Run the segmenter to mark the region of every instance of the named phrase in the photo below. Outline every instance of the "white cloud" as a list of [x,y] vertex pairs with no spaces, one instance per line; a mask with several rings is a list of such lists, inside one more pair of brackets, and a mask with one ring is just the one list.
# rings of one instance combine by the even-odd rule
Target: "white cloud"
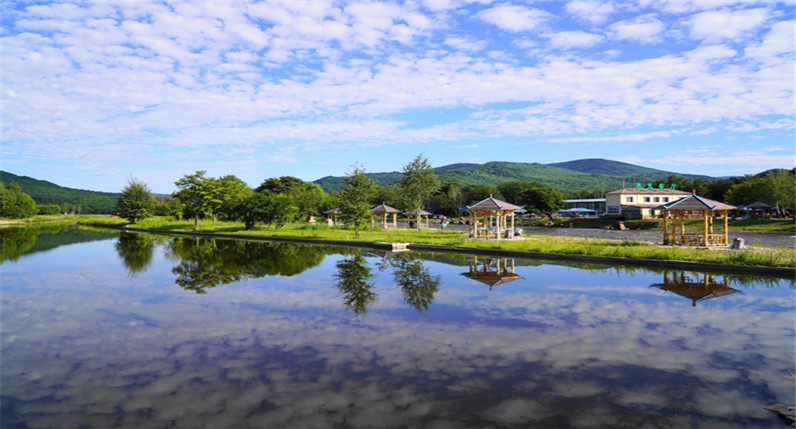
[[614,37],[621,40],[630,40],[646,42],[653,42],[658,40],[665,27],[663,23],[653,14],[640,16],[635,18],[614,23],[609,28]]
[[549,38],[552,45],[556,47],[565,48],[585,48],[590,47],[602,41],[603,36],[596,34],[589,33],[581,31],[567,31],[551,34],[547,34],[544,36]]
[[693,38],[700,39],[704,39],[709,41],[727,39],[738,39],[745,33],[753,30],[761,26],[766,20],[769,14],[768,9],[762,8],[756,9],[743,9],[735,11],[729,10],[711,11],[698,13],[690,18],[688,22],[690,26],[690,33]]
[[571,14],[579,18],[595,24],[601,24],[608,20],[610,15],[617,11],[612,3],[607,1],[585,0],[573,0],[566,4],[565,9]]
[[552,18],[551,14],[545,11],[539,9],[527,8],[523,6],[511,5],[501,5],[484,10],[479,13],[480,18],[503,29],[515,32],[529,31]]

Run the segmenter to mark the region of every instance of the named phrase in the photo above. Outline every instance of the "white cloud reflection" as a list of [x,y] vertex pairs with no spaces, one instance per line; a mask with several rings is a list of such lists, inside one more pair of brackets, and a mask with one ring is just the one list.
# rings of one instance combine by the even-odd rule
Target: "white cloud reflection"
[[[25,421],[31,427],[167,427],[333,427],[449,427],[541,425],[599,427],[641,424],[653,416],[658,427],[730,425],[737,420],[753,426],[771,422],[760,392],[784,403],[793,403],[793,383],[784,375],[793,369],[794,308],[793,289],[753,289],[691,307],[689,300],[648,287],[662,275],[642,272],[624,279],[610,272],[584,276],[581,270],[554,266],[518,267],[524,279],[489,290],[484,285],[457,275],[467,269],[432,262],[425,265],[444,279],[429,312],[419,316],[405,304],[388,271],[376,275],[378,299],[364,319],[353,318],[342,307],[338,292],[330,280],[336,256],[327,258],[319,267],[290,278],[268,277],[217,287],[201,296],[172,284],[171,264],[158,255],[148,271],[131,280],[113,253],[111,241],[85,246],[77,259],[68,246],[26,257],[4,266],[2,327],[4,416]],[[579,401],[577,410],[563,411],[573,399]]]

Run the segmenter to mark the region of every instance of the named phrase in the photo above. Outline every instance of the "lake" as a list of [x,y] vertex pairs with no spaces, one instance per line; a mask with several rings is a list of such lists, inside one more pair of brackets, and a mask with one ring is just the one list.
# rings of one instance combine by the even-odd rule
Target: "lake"
[[570,264],[437,253],[389,253],[337,247],[136,234],[63,227],[2,230],[2,377],[2,428],[141,428],[414,427],[447,428],[490,427],[657,427],[788,427],[777,415],[762,408],[777,403],[795,405],[796,289],[793,280]]

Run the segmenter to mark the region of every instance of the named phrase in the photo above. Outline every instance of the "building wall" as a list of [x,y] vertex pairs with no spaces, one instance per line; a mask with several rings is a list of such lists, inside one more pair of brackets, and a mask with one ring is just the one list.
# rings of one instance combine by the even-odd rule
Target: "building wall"
[[606,215],[613,216],[621,216],[625,215],[626,208],[633,207],[640,208],[640,215],[637,214],[639,210],[632,210],[628,215],[633,217],[648,218],[653,218],[660,215],[660,210],[651,210],[654,207],[673,202],[690,194],[686,192],[667,189],[643,188],[627,188],[617,191],[613,191],[606,194]]

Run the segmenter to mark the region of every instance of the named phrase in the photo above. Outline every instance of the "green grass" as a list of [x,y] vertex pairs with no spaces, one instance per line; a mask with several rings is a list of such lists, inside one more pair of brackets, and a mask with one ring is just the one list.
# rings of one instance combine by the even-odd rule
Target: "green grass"
[[[443,230],[437,229],[415,230],[400,228],[396,230],[362,230],[358,241],[405,242],[453,246],[463,246],[483,248],[496,248],[536,252],[633,258],[719,263],[734,265],[796,267],[796,249],[773,249],[751,248],[740,250],[720,250],[663,246],[645,242],[537,235],[524,236],[522,240],[470,240],[466,231]],[[218,221],[214,229],[211,220],[200,220],[200,231],[210,232],[336,240],[357,240],[354,231],[340,227],[331,228],[323,224],[292,223],[279,229],[258,227],[248,231],[238,222]],[[169,231],[189,231],[193,229],[193,220],[176,221],[165,217],[151,217],[131,226]],[[117,218],[92,216],[86,217],[92,225],[116,226],[125,222]]]

